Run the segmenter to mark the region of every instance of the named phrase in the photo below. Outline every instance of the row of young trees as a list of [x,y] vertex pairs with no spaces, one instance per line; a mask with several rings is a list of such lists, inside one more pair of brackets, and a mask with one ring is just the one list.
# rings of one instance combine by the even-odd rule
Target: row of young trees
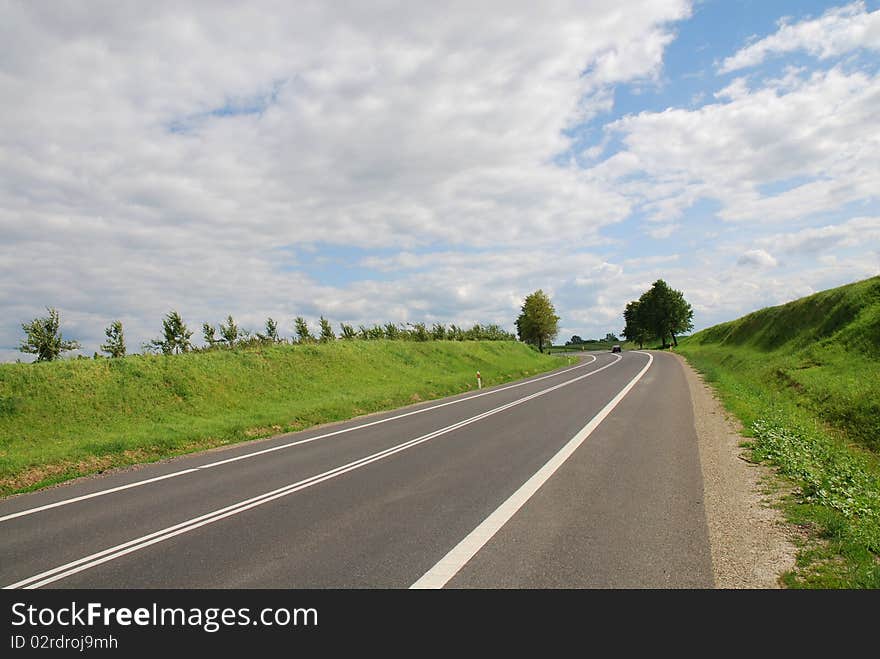
[[[299,315],[294,321],[295,336],[288,340],[280,337],[277,322],[271,317],[266,320],[263,332],[252,333],[239,327],[230,314],[218,327],[206,322],[202,323],[203,347],[197,347],[191,342],[194,331],[189,329],[177,311],[170,311],[163,320],[162,336],[143,344],[143,351],[170,354],[224,347],[286,342],[303,344],[357,339],[368,340],[384,339],[421,341],[440,340],[519,340],[535,346],[542,352],[545,345],[551,345],[558,332],[559,318],[549,297],[540,289],[526,297],[516,322],[517,336],[495,324],[483,325],[477,324],[469,329],[436,323],[429,327],[422,323],[360,325],[356,327],[342,322],[338,337],[328,320],[321,315],[318,335],[313,334],[306,320]],[[664,348],[668,346],[667,337],[677,346],[677,336],[692,329],[693,310],[680,291],[671,288],[660,278],[638,300],[628,303],[624,312],[625,327],[622,335],[641,346],[652,338],[661,339]],[[49,361],[59,358],[62,352],[79,349],[81,345],[76,341],[64,340],[60,330],[60,316],[56,309],[48,307],[49,315],[21,325],[27,335],[20,348],[23,353],[37,354],[37,361]],[[107,340],[100,349],[111,357],[121,357],[127,354],[122,322],[116,319],[105,330]],[[607,334],[605,340],[617,340],[613,334]]]
[[673,345],[677,346],[677,336],[685,333],[693,329],[693,310],[680,291],[672,289],[663,279],[657,279],[649,290],[642,294],[639,299],[627,304],[624,313],[625,326],[623,333],[628,340],[639,343],[640,349],[647,340],[656,339],[661,340],[663,348],[668,347],[667,339],[671,339]]
[[395,324],[390,322],[383,325],[376,324],[371,326],[359,325],[356,329],[353,325],[341,323],[338,336],[329,321],[321,315],[318,334],[313,334],[305,318],[299,316],[294,319],[295,336],[287,340],[279,336],[277,321],[270,317],[266,320],[264,331],[255,333],[240,329],[230,314],[218,328],[206,322],[202,326],[202,334],[206,345],[200,348],[193,345],[191,339],[193,331],[188,329],[177,311],[171,311],[163,321],[163,335],[143,345],[145,351],[170,354],[214,348],[277,343],[294,343],[299,344],[326,343],[338,340],[377,340],[381,339],[421,341],[440,340],[515,340],[515,336],[494,324],[485,325],[476,324],[468,330],[453,324],[448,326],[435,322],[430,328],[424,323]]
[[[515,335],[494,324],[476,324],[468,330],[453,324],[448,326],[435,322],[430,328],[423,323],[360,325],[356,328],[349,324],[341,323],[341,333],[337,336],[328,320],[321,316],[318,334],[313,334],[306,320],[299,315],[294,321],[295,337],[286,340],[280,336],[277,321],[270,317],[266,321],[263,332],[252,333],[239,327],[230,314],[218,327],[206,322],[202,324],[203,347],[194,345],[192,339],[194,331],[189,328],[177,311],[171,311],[162,320],[162,336],[142,344],[142,351],[147,353],[177,354],[223,347],[250,346],[277,343],[325,343],[337,340],[374,340],[383,339],[421,341],[440,340],[481,340],[486,341],[515,340]],[[63,352],[80,349],[80,342],[63,339],[60,327],[60,316],[57,310],[49,307],[47,317],[35,319],[29,323],[21,324],[26,336],[20,347],[21,352],[38,355],[36,361],[51,361],[59,358]],[[110,357],[126,356],[126,346],[122,322],[116,319],[105,329],[106,341],[99,349]]]

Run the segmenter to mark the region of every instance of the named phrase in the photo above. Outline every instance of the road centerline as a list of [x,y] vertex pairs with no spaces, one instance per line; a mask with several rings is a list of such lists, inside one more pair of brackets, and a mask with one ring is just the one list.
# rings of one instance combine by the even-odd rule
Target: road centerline
[[590,361],[543,376],[488,390],[468,396],[392,416],[390,417],[334,431],[233,457],[224,460],[220,460],[155,477],[47,504],[0,516],[0,523],[17,518],[111,494],[147,485],[243,460],[348,433],[416,415],[498,393],[569,373],[574,370],[594,364],[597,359],[595,355],[589,355]]
[[182,534],[326,481],[391,456],[405,450],[517,406],[592,376],[618,364],[622,358],[618,355],[614,355],[615,360],[595,370],[483,412],[463,420],[346,464],[257,496],[236,503],[112,547],[40,573],[4,587],[4,589],[27,588],[37,588]]

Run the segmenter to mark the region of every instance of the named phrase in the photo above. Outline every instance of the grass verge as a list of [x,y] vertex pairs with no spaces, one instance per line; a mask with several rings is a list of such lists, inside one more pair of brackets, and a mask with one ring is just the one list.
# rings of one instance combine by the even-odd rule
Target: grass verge
[[332,343],[301,346],[283,345],[168,356],[135,355],[119,359],[75,360],[36,364],[0,364],[0,496],[37,489],[79,476],[355,417],[475,389],[478,370],[486,387],[559,368],[559,358],[542,355],[518,342],[467,342],[339,341]]
[[[755,461],[775,465],[777,472],[795,484],[794,492],[785,497],[783,506],[787,519],[805,532],[795,569],[782,577],[788,588],[880,588],[880,462],[870,435],[862,424],[862,408],[874,401],[855,401],[850,413],[842,415],[828,413],[835,410],[847,410],[847,397],[857,387],[876,387],[876,363],[869,359],[834,362],[834,355],[824,354],[825,384],[814,378],[812,391],[792,384],[799,381],[797,372],[810,361],[811,350],[790,353],[754,350],[740,346],[727,347],[687,340],[677,349],[717,390],[726,407],[740,419],[750,440],[745,443]],[[794,371],[792,378],[779,376]]]

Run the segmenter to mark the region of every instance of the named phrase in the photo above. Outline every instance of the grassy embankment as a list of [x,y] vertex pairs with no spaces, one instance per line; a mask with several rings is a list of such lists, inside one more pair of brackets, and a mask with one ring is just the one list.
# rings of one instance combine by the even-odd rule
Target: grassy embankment
[[681,343],[678,351],[715,386],[727,408],[743,422],[754,460],[769,462],[796,485],[795,492],[786,498],[785,508],[788,518],[806,531],[796,569],[783,577],[789,587],[838,588],[880,588],[880,276],[758,311],[742,318],[703,330]]
[[86,474],[345,419],[477,388],[476,373],[479,369],[485,387],[560,367],[560,361],[515,342],[382,341],[342,341],[304,346],[282,345],[243,350],[220,350],[171,356],[131,356],[119,359],[74,360],[37,364],[0,364],[0,496],[30,490]]

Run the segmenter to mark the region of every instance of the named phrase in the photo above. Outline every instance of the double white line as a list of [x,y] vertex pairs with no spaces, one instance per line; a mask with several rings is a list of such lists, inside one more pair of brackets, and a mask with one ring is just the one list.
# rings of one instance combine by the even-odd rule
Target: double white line
[[440,436],[454,431],[592,376],[618,363],[622,357],[614,355],[615,361],[590,372],[437,430],[319,474],[205,514],[76,560],[6,586],[6,589],[24,588],[31,589],[38,588],[169,539],[305,489],[384,459]]
[[596,357],[591,355],[589,361],[570,368],[557,371],[550,374],[495,388],[476,394],[399,414],[374,421],[333,431],[315,436],[278,445],[191,468],[181,470],[153,478],[146,479],[107,489],[0,516],[0,522],[6,521],[51,509],[150,484],[212,468],[313,442],[416,415],[479,398],[494,395],[507,390],[527,385],[568,373],[574,370],[586,367],[596,361]]

